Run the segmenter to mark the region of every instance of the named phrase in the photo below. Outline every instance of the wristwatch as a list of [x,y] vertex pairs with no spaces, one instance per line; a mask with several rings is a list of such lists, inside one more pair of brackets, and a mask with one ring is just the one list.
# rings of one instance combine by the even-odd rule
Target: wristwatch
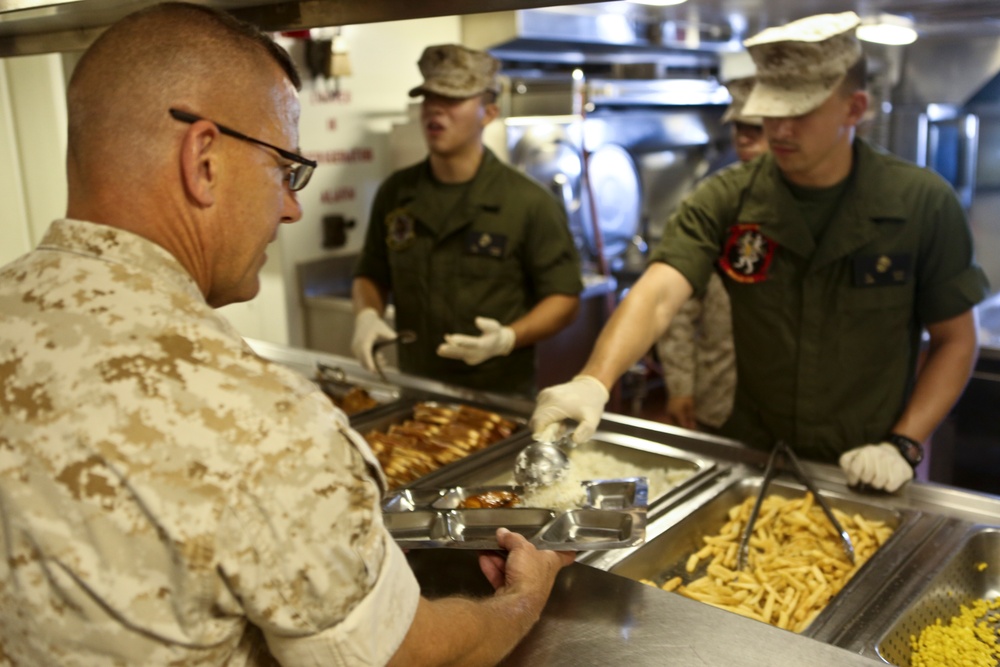
[[906,436],[892,432],[885,440],[897,448],[905,460],[914,468],[920,464],[924,456],[923,446],[918,442]]

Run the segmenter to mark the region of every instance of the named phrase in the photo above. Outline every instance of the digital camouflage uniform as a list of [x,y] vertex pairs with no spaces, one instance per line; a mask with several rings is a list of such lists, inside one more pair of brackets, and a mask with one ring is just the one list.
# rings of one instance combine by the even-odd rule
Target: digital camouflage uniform
[[473,366],[463,361],[439,357],[435,351],[449,333],[481,335],[473,320],[479,315],[509,325],[530,311],[543,298],[557,294],[576,295],[582,290],[581,269],[564,213],[554,196],[524,174],[500,162],[487,148],[480,166],[454,211],[443,219],[434,214],[434,185],[428,160],[394,173],[383,183],[375,197],[365,241],[355,275],[368,278],[392,291],[397,330],[414,330],[417,341],[397,348],[401,371],[475,389],[498,392],[528,394],[534,393],[534,347],[523,347]]
[[673,318],[667,332],[659,342],[658,349],[666,386],[669,397],[690,396],[694,398],[695,419],[700,423],[716,429],[723,425],[731,413],[736,381],[736,367],[729,299],[721,278],[716,274],[711,274],[703,297],[689,299]]
[[209,307],[194,281],[167,251],[131,233],[82,221],[55,221],[37,250],[0,269],[0,543],[5,557],[0,565],[0,664],[28,666],[187,665],[274,664],[263,643],[286,665],[381,665],[395,652],[414,615],[420,591],[402,554],[383,528],[380,511],[383,480],[364,441],[346,426],[346,419],[308,379],[257,357],[229,324]]
[[731,301],[737,364],[737,389],[733,413],[723,432],[754,446],[770,447],[776,439],[784,439],[804,456],[831,462],[849,448],[883,439],[900,415],[912,390],[922,327],[963,314],[989,294],[985,276],[974,261],[971,235],[962,209],[950,187],[939,176],[855,140],[853,169],[844,198],[817,244],[771,155],[729,168],[702,182],[672,217],[650,260],[667,262],[682,273],[700,296],[718,259]]

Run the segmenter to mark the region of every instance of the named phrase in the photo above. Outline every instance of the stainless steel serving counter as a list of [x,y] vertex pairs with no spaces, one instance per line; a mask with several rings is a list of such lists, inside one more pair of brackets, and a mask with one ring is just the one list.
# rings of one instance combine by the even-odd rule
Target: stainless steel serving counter
[[[916,618],[916,632],[941,608],[913,612],[955,556],[978,538],[987,545],[974,553],[1000,567],[1000,508],[1000,497],[932,483],[912,482],[896,495],[860,494],[848,489],[838,466],[803,462],[803,468],[823,494],[892,511],[905,518],[890,541],[854,576],[808,628],[799,635],[657,589],[611,572],[644,547],[580,553],[577,562],[561,573],[539,624],[503,665],[602,665],[621,662],[633,665],[857,665],[890,664],[886,655],[908,655],[910,627],[897,624],[898,618]],[[664,506],[651,506],[645,544],[674,528],[685,516],[735,482],[760,476],[768,453],[749,449],[736,442],[631,417],[605,413],[600,430],[678,449],[718,462],[709,472],[687,485]],[[474,552],[457,550],[412,550],[408,557],[427,596],[456,593],[489,595],[491,589],[479,571]],[[464,390],[389,371],[388,378],[406,396],[424,398],[451,398],[486,405],[528,418],[534,404],[521,399]],[[525,439],[515,440],[476,453],[420,478],[415,486],[441,486],[510,465]],[[350,359],[248,341],[261,356],[311,375],[318,362],[341,367],[350,378],[377,380]],[[979,596],[996,596],[996,589]]]
[[[760,623],[578,563],[566,568],[559,576],[538,625],[503,663],[507,666],[584,667],[622,664],[630,667],[679,666],[801,667],[805,665],[872,666],[872,660],[815,640]],[[480,575],[473,551],[420,551],[410,553],[410,561],[426,594],[434,596],[453,593],[489,595],[490,589]]]

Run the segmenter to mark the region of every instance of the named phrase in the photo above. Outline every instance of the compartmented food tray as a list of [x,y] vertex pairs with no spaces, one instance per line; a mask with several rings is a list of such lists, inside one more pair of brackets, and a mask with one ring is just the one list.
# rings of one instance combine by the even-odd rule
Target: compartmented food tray
[[971,530],[959,546],[943,558],[941,566],[914,602],[897,618],[888,631],[883,634],[877,644],[878,655],[885,661],[894,665],[910,665],[912,655],[911,636],[918,638],[926,627],[934,624],[939,619],[946,627],[952,618],[958,615],[962,606],[969,607],[975,599],[993,600],[1000,596],[1000,528],[978,526]]
[[[643,477],[647,478],[650,517],[654,516],[685,490],[701,481],[717,468],[715,461],[661,443],[607,431],[598,431],[588,442],[578,445],[569,452],[571,464],[569,477],[578,482],[590,479],[606,478]],[[472,486],[511,485],[515,483],[513,477],[514,463],[521,447],[510,447],[507,454],[472,468],[456,466],[451,474],[439,479],[439,483]],[[532,441],[527,438],[523,442],[524,447]]]
[[403,399],[397,405],[355,422],[355,429],[362,434],[379,460],[392,489],[405,487],[467,457],[521,435],[526,431],[525,419],[467,403],[427,401]]
[[[660,586],[679,577],[685,587],[704,575],[715,576],[721,571],[707,572],[709,558],[702,555],[693,571],[688,571],[689,559],[706,547],[706,536],[713,541],[730,519],[730,511],[757,496],[762,482],[760,475],[739,479],[727,485],[718,493],[678,518],[681,507],[657,521],[673,524],[661,532],[654,526],[657,536],[608,568],[610,572]],[[864,573],[878,570],[879,557],[898,534],[902,526],[915,519],[918,513],[910,510],[899,510],[861,501],[822,489],[823,497],[832,508],[852,517],[858,515],[873,525],[883,524],[894,533],[822,608],[826,608],[857,585]],[[789,500],[804,498],[807,491],[801,484],[778,478],[772,481],[768,488],[767,496],[776,495]],[[803,633],[822,616],[822,610],[807,626],[798,629]],[[738,545],[742,530],[728,538],[733,543]],[[831,553],[839,556],[839,541],[834,541]],[[736,546],[727,546],[734,554]],[[760,516],[767,516],[763,508]],[[855,538],[855,549],[860,550]],[[737,570],[734,563],[730,569]]]
[[312,377],[314,383],[318,385],[326,395],[354,421],[364,417],[399,400],[401,395],[400,389],[392,385],[349,377],[341,368],[318,363]]
[[390,495],[383,504],[383,521],[393,537],[402,548],[497,549],[496,530],[503,527],[522,535],[538,548],[575,551],[631,547],[640,544],[645,538],[647,500],[647,487],[645,478],[582,481],[579,506],[556,508],[527,506],[532,496],[521,486],[455,487],[436,489],[405,489]]

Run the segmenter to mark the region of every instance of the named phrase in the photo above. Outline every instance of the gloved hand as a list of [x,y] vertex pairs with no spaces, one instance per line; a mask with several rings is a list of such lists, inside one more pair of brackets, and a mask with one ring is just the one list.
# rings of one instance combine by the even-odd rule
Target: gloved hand
[[861,483],[893,493],[913,477],[913,469],[895,446],[887,442],[877,444],[868,444],[850,450],[841,455],[839,463],[851,486]]
[[446,334],[444,343],[437,348],[437,354],[442,357],[464,361],[470,365],[477,365],[488,359],[499,356],[506,356],[513,350],[516,340],[515,332],[510,327],[504,326],[496,320],[484,317],[476,317],[474,321],[476,326],[483,332],[481,336],[473,336],[458,334]]
[[377,371],[373,355],[373,345],[379,341],[393,339],[398,334],[382,318],[375,309],[370,307],[362,309],[356,316],[351,346],[352,352],[366,370]]
[[530,421],[530,426],[536,439],[542,440],[549,439],[554,432],[553,426],[557,427],[564,419],[572,419],[579,422],[572,436],[574,441],[579,444],[588,441],[596,430],[609,397],[609,392],[597,378],[587,375],[578,375],[569,382],[546,388],[538,396],[536,407]]

